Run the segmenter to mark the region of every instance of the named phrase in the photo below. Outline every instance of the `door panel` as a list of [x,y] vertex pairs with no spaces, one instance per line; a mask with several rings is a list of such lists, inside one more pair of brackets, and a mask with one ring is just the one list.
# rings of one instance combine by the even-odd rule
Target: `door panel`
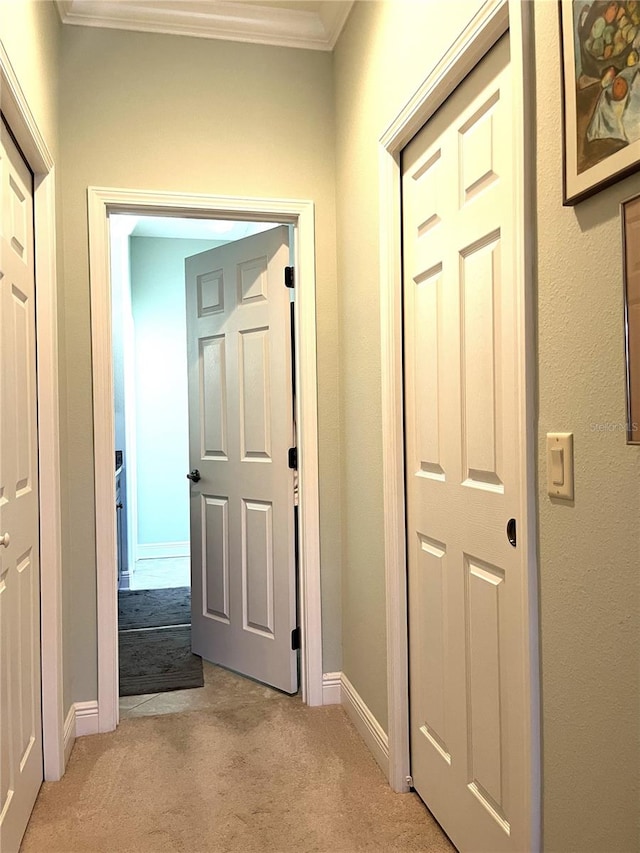
[[42,754],[40,664],[40,620],[35,351],[35,279],[33,249],[33,213],[32,178],[4,125],[0,122],[1,237],[0,260],[0,535],[5,544],[0,546],[0,755],[0,847],[4,853],[17,851],[43,777]]
[[289,291],[284,287],[284,269],[289,257],[287,226],[276,228],[192,257],[186,260],[187,320],[189,365],[190,465],[200,471],[202,479],[191,487],[192,593],[192,650],[206,658],[291,693],[297,691],[297,655],[291,648],[291,632],[296,625],[293,473],[288,467],[288,449],[294,444]]
[[199,386],[201,421],[201,457],[227,459],[227,442],[226,427],[228,415],[227,410],[225,345],[224,336],[201,339],[199,360],[200,374],[200,382]]
[[207,570],[202,572],[203,592],[203,602],[206,614],[211,617],[228,623],[230,618],[229,597],[229,527],[228,520],[229,504],[228,499],[201,495],[202,519],[203,563]]
[[272,503],[263,501],[250,501],[243,498],[242,505],[243,538],[242,559],[243,583],[243,627],[247,630],[256,632],[271,638],[274,633],[274,615],[273,606],[274,578],[273,555],[273,520]]
[[509,545],[504,528],[523,503],[517,465],[520,452],[515,368],[518,358],[514,256],[509,47],[507,36],[500,41],[405,149],[402,157],[408,587],[409,603],[411,768],[415,787],[460,851],[523,851],[528,847],[526,766],[528,759],[523,707],[527,680],[526,560],[523,550]]
[[240,349],[240,417],[241,457],[243,461],[254,460],[271,460],[271,399],[269,383],[269,350],[270,344],[268,327],[241,331],[239,339]]

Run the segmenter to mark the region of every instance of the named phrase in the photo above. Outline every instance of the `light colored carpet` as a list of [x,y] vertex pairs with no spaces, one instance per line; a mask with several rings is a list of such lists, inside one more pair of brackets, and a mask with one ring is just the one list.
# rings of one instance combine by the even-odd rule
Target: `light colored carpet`
[[298,700],[275,693],[266,699],[247,681],[246,702],[238,690],[233,700],[207,709],[125,719],[116,732],[77,739],[64,780],[43,785],[21,848],[22,853],[159,853],[178,851],[195,853],[355,853],[362,851],[449,853],[453,848],[416,794],[393,794],[374,760],[340,706],[309,709]]

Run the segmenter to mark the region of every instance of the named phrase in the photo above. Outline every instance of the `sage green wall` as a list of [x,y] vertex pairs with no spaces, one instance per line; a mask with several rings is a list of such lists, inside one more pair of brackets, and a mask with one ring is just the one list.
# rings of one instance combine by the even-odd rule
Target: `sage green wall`
[[[538,341],[537,348],[539,567],[541,623],[543,759],[543,828],[545,852],[625,853],[639,849],[639,654],[640,452],[626,445],[622,432],[598,431],[592,424],[625,422],[625,397],[619,201],[640,191],[640,175],[627,180],[574,208],[563,208],[558,20],[556,3],[535,3],[537,162]],[[474,3],[450,3],[434,27],[435,2],[418,3],[356,3],[335,51],[338,245],[343,522],[343,669],[383,727],[387,726],[384,618],[385,610],[382,528],[382,505],[378,232],[377,139],[449,45],[473,9]],[[575,503],[552,505],[545,492],[544,434],[552,429],[575,432]]]
[[[626,446],[624,431],[597,429],[598,425],[626,423],[620,201],[640,192],[640,174],[620,183],[573,208],[562,208],[561,115],[557,10],[553,2],[535,4],[538,178],[537,197],[538,260],[539,534],[543,710],[544,838],[546,851],[587,853],[640,850],[640,714],[639,697],[640,649],[640,448]],[[575,452],[575,505],[552,504],[545,491],[544,433],[554,430],[573,431]]]
[[341,669],[340,565],[340,500],[338,454],[338,422],[334,168],[334,132],[331,54],[233,43],[224,41],[64,26],[61,74],[61,132],[63,137],[65,262],[65,298],[68,441],[69,457],[67,461],[71,525],[70,542],[65,555],[73,597],[74,673],[74,701],[96,699],[95,526],[93,499],[91,369],[86,190],[91,185],[243,196],[312,199],[316,205],[316,222],[322,581],[325,671]]
[[[64,278],[63,265],[61,213],[61,179],[59,117],[59,71],[62,24],[53,2],[35,2],[31,0],[3,0],[0,4],[0,38],[40,132],[54,161],[56,181],[57,233],[57,286],[59,303],[63,301]],[[71,703],[72,668],[69,664],[71,656],[71,633],[67,630],[70,620],[70,599],[68,587],[63,582],[63,702],[65,715]],[[60,403],[60,434],[61,456],[66,452],[66,427],[65,404],[66,387],[64,365],[65,331],[62,315],[59,315],[58,334],[60,372],[59,377]],[[65,483],[63,478],[61,508],[63,529],[62,533],[63,543],[67,541],[68,521]]]
[[54,158],[58,150],[58,72],[61,23],[53,2],[34,2],[30,0],[4,0],[0,4],[0,37],[43,138]]

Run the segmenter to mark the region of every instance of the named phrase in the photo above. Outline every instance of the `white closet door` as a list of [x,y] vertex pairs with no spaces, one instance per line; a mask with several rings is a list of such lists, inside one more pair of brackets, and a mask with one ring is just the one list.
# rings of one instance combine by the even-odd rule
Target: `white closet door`
[[35,292],[32,177],[4,125],[0,123],[1,242],[0,247],[0,849],[5,853],[17,852],[43,777],[40,662],[39,528],[35,340]]
[[403,151],[403,195],[407,516],[410,671],[411,768],[415,787],[460,851],[521,853],[528,849],[529,817],[527,774],[530,763],[525,719],[529,669],[526,606],[527,567],[525,549],[508,541],[507,526],[523,504],[518,469],[520,442],[516,367],[520,356],[514,252],[514,205],[509,43],[506,35]]

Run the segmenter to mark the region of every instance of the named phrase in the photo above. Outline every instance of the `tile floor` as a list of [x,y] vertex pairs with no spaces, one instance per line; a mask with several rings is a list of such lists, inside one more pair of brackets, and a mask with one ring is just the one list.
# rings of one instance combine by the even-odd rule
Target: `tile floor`
[[[203,660],[204,687],[198,688],[121,697],[119,701],[120,719],[171,714],[185,711],[210,710],[220,711],[233,709],[241,698],[243,704],[278,698],[284,696],[281,692],[207,662]],[[136,562],[136,571],[128,580],[130,585],[121,585],[121,589],[159,589],[190,585],[190,557],[147,559]]]
[[204,687],[199,688],[171,691],[163,693],[121,697],[119,702],[120,719],[128,719],[144,716],[156,716],[187,711],[204,710],[221,711],[234,709],[241,698],[243,704],[263,701],[286,697],[286,695],[276,690],[205,661],[203,661]]
[[160,589],[184,586],[190,586],[190,557],[171,557],[152,559],[144,559],[136,561],[134,572],[130,575],[121,576],[120,588],[136,590],[145,589]]

